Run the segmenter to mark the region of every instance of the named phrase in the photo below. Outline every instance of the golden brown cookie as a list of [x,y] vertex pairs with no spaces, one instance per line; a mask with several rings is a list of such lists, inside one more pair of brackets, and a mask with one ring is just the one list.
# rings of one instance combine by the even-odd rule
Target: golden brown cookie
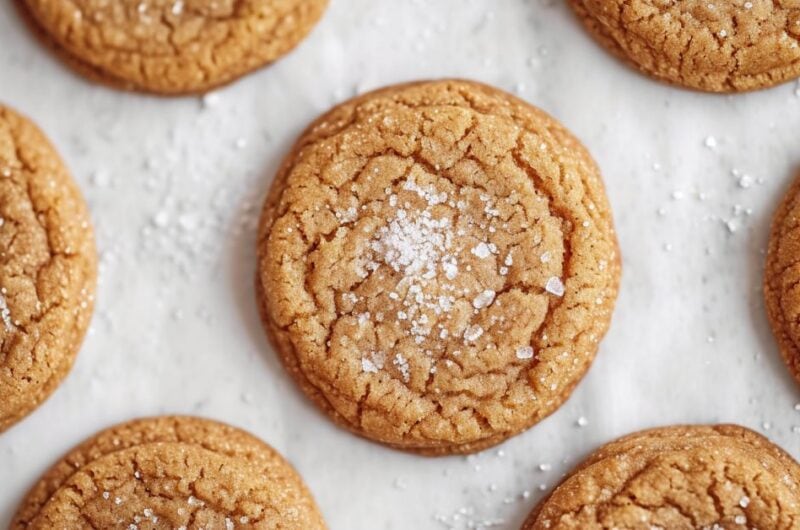
[[360,435],[394,447],[427,454],[467,453],[485,448],[527,429],[560,407],[586,372],[608,327],[617,293],[620,265],[611,213],[598,169],[583,146],[557,122],[534,107],[495,88],[467,81],[446,80],[389,87],[346,102],[319,119],[302,135],[277,176],[265,204],[259,233],[257,289],[263,322],[287,368],[306,393],[338,423]]
[[757,433],[735,425],[677,426],[645,431],[624,437],[599,449],[582,464],[537,507],[523,526],[523,530],[611,529],[626,530],[684,530],[699,529],[715,530],[732,529],[787,530],[800,528],[800,467],[789,455]]
[[96,253],[89,215],[82,197],[55,150],[40,130],[28,120],[0,104],[0,433],[32,411],[50,395],[70,370],[91,319],[96,278]]
[[10,530],[68,528],[139,529],[247,529],[318,530],[326,528],[321,516],[303,481],[286,461],[269,446],[246,432],[217,422],[192,417],[161,417],[134,421],[116,426],[100,433],[74,449],[44,475],[25,498],[12,522]]
[[93,79],[118,87],[168,95],[201,92],[232,81],[283,56],[303,40],[323,14],[329,0],[17,0],[25,16],[67,62],[81,73]]
[[783,357],[794,377],[800,382],[800,305],[800,210],[800,175],[790,188],[776,212],[773,220],[767,253],[764,277],[764,286],[765,304],[770,323]]
[[766,88],[800,76],[800,4],[795,0],[570,0],[571,4],[590,32],[607,48],[642,71],[663,81],[699,90],[714,92],[737,92]]

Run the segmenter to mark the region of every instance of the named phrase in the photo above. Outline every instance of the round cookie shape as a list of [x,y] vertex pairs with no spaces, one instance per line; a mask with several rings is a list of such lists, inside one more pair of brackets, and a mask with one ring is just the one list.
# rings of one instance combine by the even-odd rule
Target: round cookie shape
[[620,271],[619,254],[610,210],[597,166],[577,140],[547,114],[495,88],[468,81],[446,80],[389,87],[346,102],[319,119],[302,135],[277,176],[263,209],[258,246],[257,291],[263,322],[288,371],[311,398],[339,424],[360,435],[394,447],[430,455],[473,452],[498,443],[534,425],[560,406],[585,374],[608,327],[616,298]]
[[571,4],[588,29],[600,43],[624,60],[649,75],[666,82],[698,90],[713,92],[738,92],[767,88],[800,76],[800,3],[793,0],[682,0],[678,2],[659,0],[570,0]]
[[800,279],[800,235],[798,231],[800,215],[800,177],[798,177],[789,189],[776,212],[773,219],[766,260],[764,282],[765,305],[770,324],[782,355],[793,376],[800,382],[800,325],[797,320],[800,313],[800,291],[797,284]]
[[33,26],[73,68],[92,79],[118,87],[169,95],[202,92],[230,82],[281,57],[302,41],[322,16],[329,0],[17,0]]
[[795,529],[800,516],[800,466],[785,452],[757,433],[735,425],[713,426],[676,426],[645,431],[628,436],[600,448],[566,478],[534,511],[523,525],[522,530],[615,529],[750,529]]
[[28,494],[11,523],[10,530],[89,527],[94,528],[184,529],[215,528],[305,530],[322,530],[326,527],[310,493],[293,468],[272,448],[246,432],[217,422],[191,417],[161,417],[133,421],[105,430],[74,449],[44,475]]
[[26,416],[50,395],[70,370],[91,319],[96,279],[96,253],[89,215],[83,199],[56,152],[40,130],[28,120],[0,104],[0,433]]

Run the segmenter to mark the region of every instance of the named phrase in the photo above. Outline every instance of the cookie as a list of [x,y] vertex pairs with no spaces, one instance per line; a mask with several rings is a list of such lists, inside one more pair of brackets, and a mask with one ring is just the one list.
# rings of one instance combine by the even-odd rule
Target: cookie
[[757,433],[735,425],[675,426],[645,431],[628,436],[602,447],[582,464],[538,506],[524,524],[522,530],[611,529],[671,529],[796,529],[800,519],[800,466],[785,452]]
[[10,530],[62,528],[177,529],[251,529],[316,530],[326,528],[321,516],[303,481],[286,461],[269,446],[246,432],[217,422],[191,417],[161,417],[133,421],[103,431],[74,449],[48,471],[27,495],[11,523]]
[[767,253],[764,277],[764,286],[765,306],[773,332],[777,340],[781,353],[793,376],[800,382],[800,325],[797,320],[800,315],[800,291],[797,286],[800,279],[800,234],[800,175],[790,188],[776,212],[773,220]]
[[646,74],[666,82],[694,89],[712,92],[738,92],[766,88],[800,76],[800,3],[793,1],[753,0],[683,0],[679,2],[660,0],[570,0],[571,4],[588,29],[602,45]]
[[202,92],[230,82],[281,57],[302,41],[321,17],[329,0],[16,0],[33,27],[71,66],[92,79],[117,87],[169,95]]
[[96,253],[90,219],[84,200],[57,153],[43,134],[34,124],[10,109],[0,106],[0,432],[26,416],[51,394],[70,370],[91,319],[96,278]]
[[494,445],[528,428],[558,408],[585,374],[608,327],[617,293],[620,270],[618,249],[610,209],[598,169],[583,146],[554,119],[522,101],[495,88],[468,81],[446,80],[389,87],[346,102],[319,119],[303,134],[279,171],[265,204],[259,228],[257,290],[263,323],[289,372],[309,396],[338,423],[360,435],[391,446],[425,454],[469,453]]

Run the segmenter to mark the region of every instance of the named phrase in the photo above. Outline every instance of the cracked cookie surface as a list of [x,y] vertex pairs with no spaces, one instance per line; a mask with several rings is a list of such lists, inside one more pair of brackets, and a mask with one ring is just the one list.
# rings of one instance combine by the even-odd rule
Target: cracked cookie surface
[[319,119],[303,134],[279,171],[265,204],[259,230],[257,290],[262,320],[285,365],[301,387],[334,421],[358,434],[393,447],[428,454],[466,453],[489,447],[532,426],[561,405],[585,373],[610,322],[619,282],[619,256],[610,210],[598,169],[585,149],[562,126],[541,111],[497,89],[467,81],[438,81],[390,87],[346,102]]
[[27,119],[0,104],[0,431],[4,430],[28,414],[50,395],[70,370],[91,318],[96,277],[96,252],[88,211],[80,193],[54,149],[40,130]]
[[323,14],[329,0],[17,0],[26,16],[67,62],[81,73],[99,81],[123,88],[166,94],[202,92],[232,81],[281,57],[303,40]]
[[782,355],[793,376],[800,382],[800,220],[800,174],[783,199],[775,214],[772,225],[766,260],[764,282],[765,306],[772,329]]
[[727,530],[731,529],[784,530],[800,528],[800,467],[789,455],[757,433],[735,425],[678,426],[649,430],[627,436],[603,446],[583,463],[537,507],[523,526],[523,530],[612,529],[650,530],[655,529],[682,529]]
[[800,2],[792,0],[570,0],[571,4],[590,32],[607,48],[645,73],[667,82],[695,89],[714,92],[736,92],[766,88],[800,76]]
[[133,421],[107,429],[74,449],[44,475],[29,493],[12,522],[10,530],[62,528],[154,529],[252,529],[323,530],[325,525],[313,500],[302,480],[287,462],[269,446],[246,432],[217,422],[192,417],[161,417]]

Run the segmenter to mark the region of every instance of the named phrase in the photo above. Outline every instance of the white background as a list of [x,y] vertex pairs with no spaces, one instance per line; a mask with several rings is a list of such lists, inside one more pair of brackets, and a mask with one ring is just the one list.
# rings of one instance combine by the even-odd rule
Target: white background
[[[8,0],[0,8],[0,100],[33,117],[56,143],[88,199],[96,227],[102,269],[93,326],[70,377],[43,407],[0,437],[0,529],[6,525],[18,502],[37,477],[75,443],[112,424],[146,414],[189,413],[220,419],[250,430],[276,447],[297,466],[314,492],[332,530],[474,528],[489,523],[515,530],[546,489],[581,458],[605,441],[640,428],[680,422],[737,422],[763,432],[800,458],[800,412],[794,411],[800,392],[781,362],[766,322],[760,290],[763,256],[772,210],[800,166],[800,85],[792,83],[757,93],[733,96],[706,95],[664,86],[630,70],[595,45],[563,4],[536,0],[335,0],[311,37],[287,58],[221,91],[205,107],[199,97],[164,99],[114,91],[73,76],[29,35]],[[401,81],[449,76],[470,77],[513,91],[557,117],[588,145],[604,172],[624,257],[623,282],[614,321],[593,368],[566,405],[532,430],[478,456],[429,459],[384,449],[333,427],[292,385],[266,341],[257,316],[253,293],[255,223],[260,203],[279,162],[303,127],[330,106],[365,90]]]

